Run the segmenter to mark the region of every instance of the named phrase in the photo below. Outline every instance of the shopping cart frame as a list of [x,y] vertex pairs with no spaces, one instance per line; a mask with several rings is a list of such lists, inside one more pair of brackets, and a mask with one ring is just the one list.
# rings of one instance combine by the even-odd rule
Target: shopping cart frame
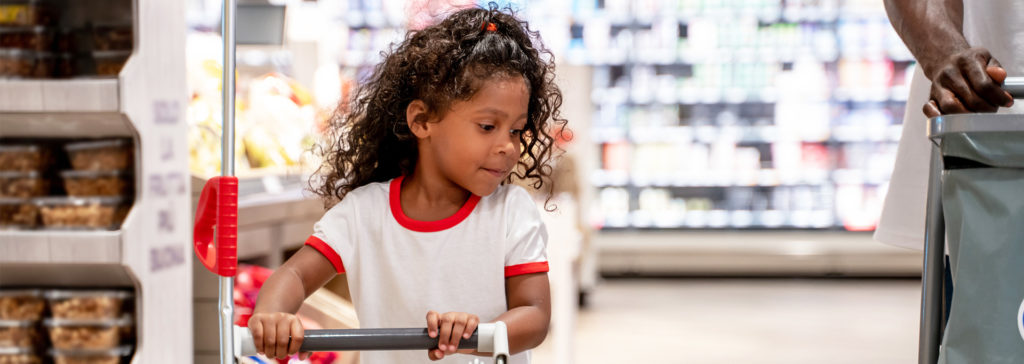
[[[1014,114],[962,114],[940,116],[929,120],[927,134],[932,143],[927,198],[926,226],[922,280],[922,295],[919,346],[919,364],[934,364],[938,362],[939,350],[945,327],[948,303],[945,299],[946,276],[944,268],[945,258],[945,224],[942,206],[942,173],[944,168],[941,144],[944,137],[951,134],[1024,132],[1024,115]],[[1004,88],[1016,98],[1024,98],[1024,82],[1019,78],[1008,79]]]

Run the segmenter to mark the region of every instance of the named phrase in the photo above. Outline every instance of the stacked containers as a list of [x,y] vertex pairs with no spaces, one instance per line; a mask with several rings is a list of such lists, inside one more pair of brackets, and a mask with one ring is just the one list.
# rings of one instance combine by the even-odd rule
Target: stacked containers
[[132,355],[133,333],[131,302],[132,295],[129,291],[113,290],[57,290],[19,289],[15,290],[0,290],[0,364],[35,364],[48,363],[51,356],[55,364],[120,364]]
[[17,78],[45,78],[70,76],[71,58],[66,49],[56,48],[55,30],[52,26],[56,20],[55,13],[56,7],[51,2],[42,0],[13,0],[0,5],[0,77]]
[[89,291],[53,290],[45,293],[52,316],[44,321],[52,347],[49,352],[56,364],[117,364],[131,354],[132,320],[129,312],[125,308],[131,294],[125,291]]
[[44,227],[59,228],[116,229],[128,211],[127,197],[130,193],[131,181],[130,177],[131,157],[130,143],[124,139],[109,139],[69,143],[64,146],[73,169],[61,173],[63,184],[68,196],[35,199]]
[[53,157],[50,149],[45,145],[37,143],[0,144],[0,228],[7,229],[31,229],[38,226],[38,207],[34,204],[32,199],[48,195],[50,190],[50,181],[42,174],[52,165]]
[[[64,165],[55,162],[52,143],[13,143],[0,145],[0,229],[33,229],[41,227],[48,229],[118,229],[128,210],[133,187],[131,144],[127,138],[73,142],[63,145],[72,169],[60,172],[59,177],[46,175],[47,170]],[[59,193],[61,186],[66,193]]]
[[39,364],[41,360],[40,350],[44,339],[39,325],[46,305],[40,290],[0,290],[0,363],[9,364]]

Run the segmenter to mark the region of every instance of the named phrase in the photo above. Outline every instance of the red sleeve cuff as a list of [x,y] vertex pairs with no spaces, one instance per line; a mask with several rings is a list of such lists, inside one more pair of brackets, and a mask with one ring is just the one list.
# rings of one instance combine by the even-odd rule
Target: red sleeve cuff
[[549,272],[549,265],[547,261],[539,262],[527,263],[505,267],[505,277],[508,278],[509,277],[527,274]]
[[310,236],[304,244],[312,247],[322,254],[326,258],[327,258],[339,274],[345,273],[345,268],[339,255],[327,244],[316,236]]

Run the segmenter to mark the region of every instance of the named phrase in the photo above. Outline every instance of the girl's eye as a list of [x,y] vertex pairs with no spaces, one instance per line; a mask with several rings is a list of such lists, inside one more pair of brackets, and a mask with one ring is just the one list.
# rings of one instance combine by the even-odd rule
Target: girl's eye
[[495,127],[494,125],[484,124],[478,124],[482,130],[487,131],[492,131]]

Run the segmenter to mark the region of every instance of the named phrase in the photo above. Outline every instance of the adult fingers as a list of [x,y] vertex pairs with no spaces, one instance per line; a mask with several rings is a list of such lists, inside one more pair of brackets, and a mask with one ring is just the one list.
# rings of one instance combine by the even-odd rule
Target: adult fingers
[[[1004,83],[1008,75],[1005,69],[998,65],[994,65],[990,64],[986,69],[988,74],[993,80],[1001,85]],[[1014,104],[1014,100],[1012,95],[1008,92],[1004,90],[1001,90],[1002,92],[1009,101],[1000,105],[1004,107],[1012,107]],[[990,62],[996,62],[994,58]]]
[[981,50],[972,57],[963,57],[958,60],[958,66],[970,87],[974,94],[978,95],[984,103],[977,102],[977,105],[970,105],[974,111],[995,111],[999,105],[1005,105],[1012,100],[1000,86],[1001,81],[991,77],[987,69],[989,63],[992,58],[986,50]]
[[936,101],[939,111],[943,114],[968,113],[968,109],[962,104],[960,99],[950,90],[945,88],[941,85],[939,83],[933,82],[931,92],[931,99]]
[[[976,93],[964,72],[964,67],[970,67],[970,61],[964,61],[964,58],[959,58],[956,67],[947,67],[941,70],[933,79],[933,91],[935,86],[951,91],[965,108],[964,112],[979,111],[993,111],[995,107],[987,102],[982,96]],[[946,110],[942,99],[937,98],[944,113],[953,113]],[[987,75],[983,76],[987,79]]]

